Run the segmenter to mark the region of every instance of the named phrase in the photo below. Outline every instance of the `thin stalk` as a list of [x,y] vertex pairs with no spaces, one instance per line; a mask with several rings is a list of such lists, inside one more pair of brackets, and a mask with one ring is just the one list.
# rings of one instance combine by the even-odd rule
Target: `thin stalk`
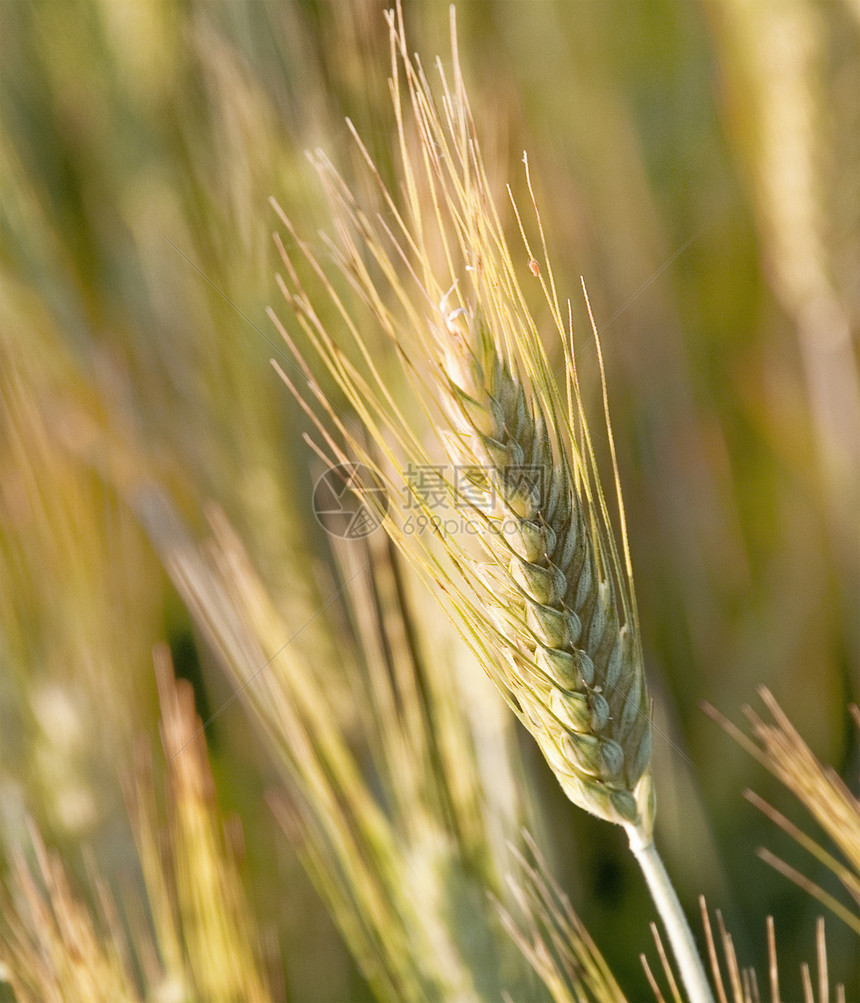
[[625,826],[629,835],[631,849],[641,868],[669,939],[690,1003],[714,1003],[714,998],[700,957],[690,929],[676,893],[652,839],[635,826]]

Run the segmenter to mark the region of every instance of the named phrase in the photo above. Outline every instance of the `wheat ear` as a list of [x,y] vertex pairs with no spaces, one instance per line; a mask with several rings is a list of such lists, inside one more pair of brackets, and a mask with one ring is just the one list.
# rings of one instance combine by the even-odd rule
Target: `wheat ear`
[[[544,293],[564,358],[562,386],[558,386],[518,279],[524,268],[514,263],[495,208],[459,67],[452,11],[453,83],[441,68],[441,108],[418,61],[408,54],[400,4],[388,14],[392,59],[391,87],[398,132],[403,199],[395,198],[357,134],[356,141],[383,199],[383,212],[369,215],[323,154],[314,158],[335,212],[338,240],[327,242],[342,281],[358,294],[359,309],[349,304],[286,215],[275,206],[290,235],[290,250],[276,237],[286,272],[280,286],[311,348],[363,427],[361,434],[323,392],[302,353],[274,314],[270,314],[293,352],[310,392],[304,395],[279,365],[280,374],[317,424],[326,457],[340,463],[357,459],[373,468],[395,498],[408,499],[436,529],[432,507],[402,472],[413,464],[439,469],[439,452],[424,429],[434,429],[447,461],[441,490],[481,543],[481,555],[457,533],[410,533],[402,510],[378,511],[388,533],[457,618],[464,636],[520,720],[534,736],[570,800],[594,814],[625,827],[667,928],[691,1002],[710,1003],[711,993],[686,920],[653,845],[654,802],[649,768],[652,732],[619,480],[607,410],[606,437],[612,450],[622,546],[616,545],[575,371],[572,325],[563,321],[526,163],[526,175],[542,246],[538,263],[520,221],[529,269]],[[365,321],[385,337],[415,395],[405,405],[392,390],[382,355],[372,348]],[[298,256],[323,285],[338,318],[340,345],[304,290]],[[414,404],[423,408],[426,425],[415,419]]]
[[497,648],[501,657],[489,670],[508,692],[511,705],[535,739],[569,799],[597,816],[626,826],[631,846],[666,925],[691,1001],[707,1001],[712,997],[689,927],[653,841],[654,798],[649,769],[652,743],[651,708],[638,644],[616,601],[615,574],[598,559],[604,552],[602,536],[577,485],[564,444],[554,450],[540,398],[529,394],[498,355],[492,335],[478,323],[470,324],[462,307],[447,315],[445,325],[453,343],[446,346],[449,409],[457,434],[449,439],[453,461],[474,468],[477,494],[473,520],[489,560],[484,568],[488,593],[496,596]]
[[552,441],[544,408],[500,357],[492,334],[460,309],[444,318],[451,344],[446,346],[448,409],[457,433],[449,438],[451,463],[473,473],[470,518],[481,539],[487,560],[472,567],[481,577],[494,613],[496,646],[502,658],[487,668],[511,697],[514,710],[535,738],[570,801],[610,822],[641,825],[650,832],[654,808],[648,771],[652,740],[650,708],[638,646],[617,605],[614,579],[596,562],[592,522],[581,501],[567,453]]

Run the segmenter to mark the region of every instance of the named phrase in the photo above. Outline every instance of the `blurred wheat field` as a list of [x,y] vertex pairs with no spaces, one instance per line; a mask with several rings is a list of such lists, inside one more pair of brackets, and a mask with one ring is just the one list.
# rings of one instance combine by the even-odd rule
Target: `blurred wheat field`
[[[394,191],[398,188],[385,5],[369,0],[322,2],[8,2],[0,5],[2,142],[0,386],[0,873],[4,879],[0,999],[119,1000],[654,999],[639,954],[658,972],[647,892],[625,855],[622,834],[573,809],[454,631],[383,539],[339,543],[315,521],[310,496],[323,468],[302,438],[310,426],[268,364],[285,353],[264,308],[276,302],[273,195],[323,256],[327,209],[304,150],[321,148],[361,197],[369,181],[344,117],[349,116]],[[563,296],[570,296],[578,335],[590,329],[578,279],[584,276],[603,344],[636,579],[649,684],[656,698],[654,768],[663,854],[698,934],[698,895],[723,914],[741,965],[755,967],[767,995],[767,915],[774,918],[783,999],[801,999],[804,961],[819,996],[816,921],[825,916],[829,984],[860,1000],[857,843],[833,846],[829,827],[816,828],[790,791],[701,710],[706,700],[734,722],[764,684],[821,762],[832,765],[857,803],[860,747],[848,706],[860,695],[860,386],[857,345],[860,316],[860,9],[850,0],[577,2],[458,4],[459,54],[498,205],[523,196],[525,148]],[[552,960],[579,988],[538,977],[511,928],[556,930],[563,895],[577,912],[560,939],[585,946],[575,960]],[[406,6],[407,35],[431,78],[437,53],[450,65],[448,4],[430,0]],[[748,787],[846,863],[843,879],[742,797]],[[844,916],[759,859],[763,846],[841,904]],[[584,336],[576,359],[587,402],[600,407],[598,360]]]

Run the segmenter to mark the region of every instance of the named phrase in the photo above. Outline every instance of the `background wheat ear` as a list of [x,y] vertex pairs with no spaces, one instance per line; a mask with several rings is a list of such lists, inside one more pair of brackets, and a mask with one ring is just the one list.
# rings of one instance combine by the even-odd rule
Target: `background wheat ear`
[[[765,1000],[776,1003],[784,999],[780,986],[780,970],[785,968],[780,962],[774,918],[769,915],[766,920],[767,974],[756,972],[755,967],[742,965],[733,936],[727,928],[720,910],[716,910],[713,924],[704,895],[699,897],[699,905],[711,975],[719,1003],[761,1003]],[[790,998],[809,1003],[831,1003],[831,984],[828,967],[828,948],[823,917],[819,917],[815,925],[815,959],[813,964],[802,962],[800,966],[800,992]],[[651,928],[663,977],[669,989],[667,996],[663,994],[658,977],[644,954],[639,957],[657,1003],[663,1003],[668,997],[678,1002],[682,999],[676,979],[656,925],[652,923]],[[832,986],[836,1003],[847,1003],[846,986],[838,982]]]
[[[752,733],[752,739],[709,703],[704,705],[705,712],[784,785],[797,799],[829,839],[835,852],[814,839],[766,800],[751,790],[745,790],[745,797],[808,852],[818,864],[823,877],[829,872],[836,878],[851,901],[847,904],[767,848],[759,848],[759,856],[826,906],[856,934],[860,933],[860,800],[833,767],[820,762],[767,687],[759,687],[759,694],[771,716],[771,721],[764,719],[750,706],[743,709]],[[854,727],[860,732],[860,708],[853,704],[849,709]]]
[[159,767],[146,741],[138,743],[133,771],[125,779],[126,804],[142,879],[140,886],[128,881],[118,896],[95,853],[88,853],[83,894],[70,867],[45,842],[34,822],[29,824],[29,847],[17,850],[0,885],[0,999],[7,1000],[3,986],[8,980],[17,1003],[132,1003],[152,999],[198,999],[221,1003],[242,999],[264,1003],[284,997],[263,958],[262,939],[249,904],[241,866],[241,834],[235,819],[230,821],[219,806],[202,724],[196,713],[191,684],[175,678],[168,648],[161,646],[153,652],[160,699],[163,767]]

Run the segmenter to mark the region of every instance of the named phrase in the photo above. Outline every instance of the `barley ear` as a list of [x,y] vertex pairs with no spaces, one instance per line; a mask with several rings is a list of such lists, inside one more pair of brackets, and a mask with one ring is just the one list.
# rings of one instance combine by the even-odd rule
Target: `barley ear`
[[479,472],[472,485],[470,523],[484,550],[473,571],[488,580],[485,597],[497,627],[492,633],[501,660],[485,667],[506,692],[520,719],[535,738],[569,799],[586,810],[613,823],[641,825],[650,832],[654,810],[649,771],[652,737],[650,707],[639,647],[617,599],[618,586],[595,539],[594,522],[571,467],[576,460],[558,444],[560,424],[498,353],[497,342],[479,317],[469,321],[461,309],[446,316],[441,334],[447,378],[447,409],[456,433],[449,440],[452,466]]
[[[310,344],[362,426],[362,433],[313,385],[305,404],[334,462],[357,460],[372,467],[393,497],[409,498],[410,511],[380,511],[385,529],[455,618],[481,664],[539,746],[571,802],[604,819],[625,827],[666,924],[693,1003],[709,1003],[711,997],[686,921],[653,846],[654,799],[650,773],[652,729],[619,477],[609,417],[599,338],[594,339],[602,380],[606,437],[611,453],[619,519],[610,517],[575,369],[572,323],[563,319],[525,157],[526,179],[541,247],[535,255],[512,196],[526,255],[511,253],[493,198],[458,60],[452,7],[453,75],[440,66],[440,101],[406,42],[402,4],[388,14],[392,57],[391,89],[397,127],[400,181],[397,195],[386,186],[366,147],[357,140],[381,196],[384,212],[367,213],[324,155],[315,160],[334,209],[338,239],[330,242],[339,279],[356,292],[365,315],[358,318],[284,213],[291,249],[278,243],[287,276],[281,286]],[[414,466],[448,471],[441,493],[465,522],[461,533],[438,529],[434,509],[404,473]],[[305,291],[291,255],[299,255],[324,284],[337,316],[338,338],[328,330]],[[365,335],[368,320],[388,345],[412,394],[407,404],[393,390]],[[519,282],[526,270],[539,283],[555,332],[540,332]],[[543,345],[551,333],[563,356],[558,384]],[[413,505],[437,531],[417,534],[408,519]],[[287,332],[280,328],[303,373],[311,371]],[[280,373],[295,394],[303,397],[284,371]]]

